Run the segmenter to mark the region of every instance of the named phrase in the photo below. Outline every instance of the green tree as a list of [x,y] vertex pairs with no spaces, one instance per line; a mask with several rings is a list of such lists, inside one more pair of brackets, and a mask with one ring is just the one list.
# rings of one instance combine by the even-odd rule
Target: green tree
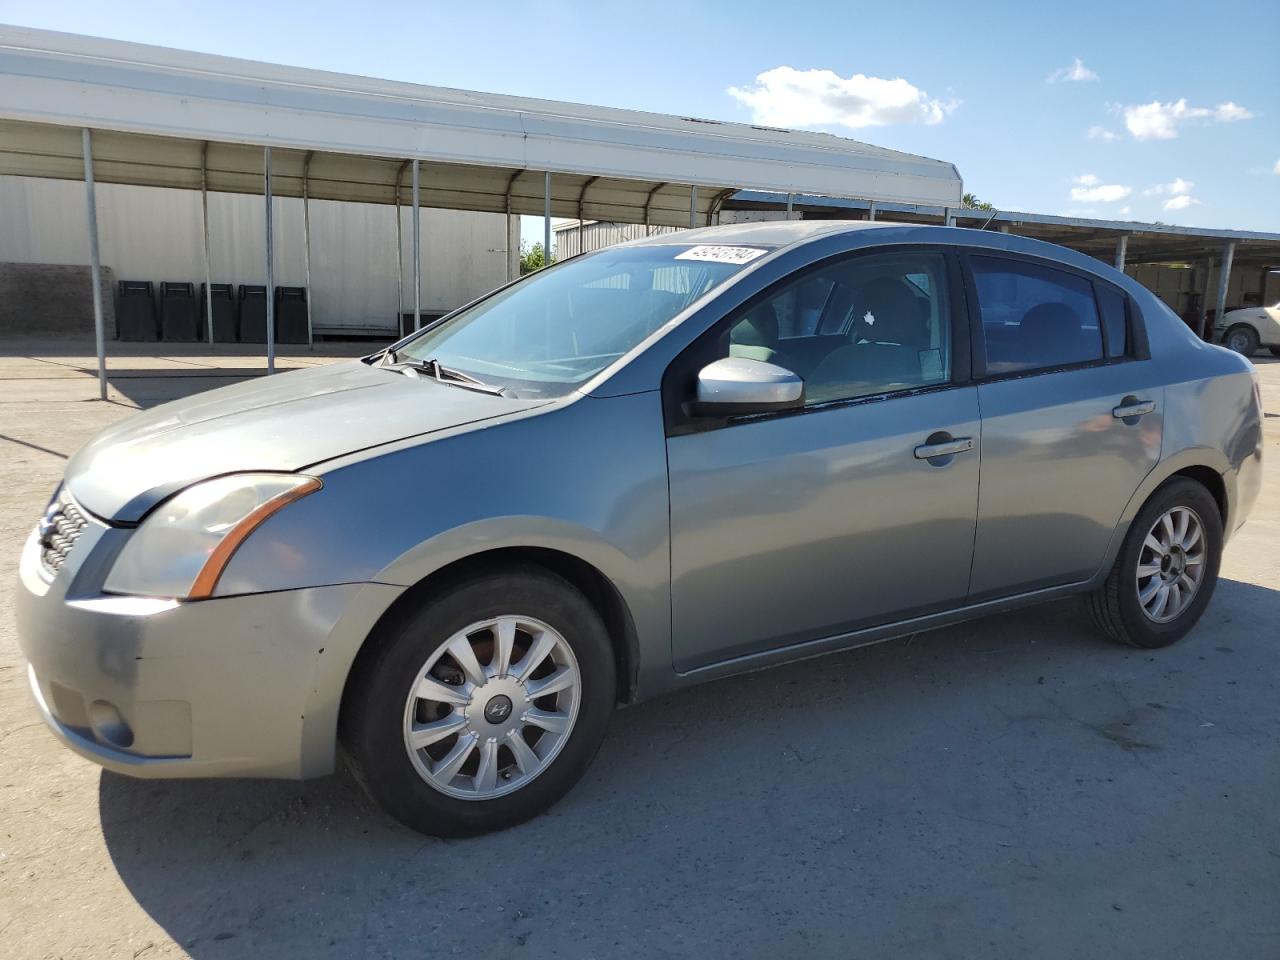
[[548,262],[542,242],[536,242],[531,245],[521,242],[520,272],[521,276],[534,272],[555,262],[553,256]]
[[991,212],[995,210],[994,206],[990,203],[979,200],[973,193],[965,193],[961,199],[962,206],[969,209],[973,209]]

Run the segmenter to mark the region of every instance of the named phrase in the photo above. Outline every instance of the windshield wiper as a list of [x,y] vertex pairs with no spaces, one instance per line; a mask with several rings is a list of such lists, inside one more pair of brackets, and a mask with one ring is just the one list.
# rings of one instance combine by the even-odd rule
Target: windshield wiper
[[393,368],[412,369],[431,375],[437,382],[451,384],[499,396],[511,396],[515,395],[507,387],[492,385],[456,369],[442,365],[436,358],[423,360],[392,361],[386,365]]

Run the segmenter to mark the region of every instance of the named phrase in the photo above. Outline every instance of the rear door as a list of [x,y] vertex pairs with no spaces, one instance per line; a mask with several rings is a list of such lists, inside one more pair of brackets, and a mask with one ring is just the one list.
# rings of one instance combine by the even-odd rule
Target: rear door
[[982,466],[970,601],[1086,580],[1099,568],[1123,509],[1160,456],[1164,394],[1124,291],[1090,275],[1039,259],[983,253],[964,256],[973,322],[975,375],[982,418]]

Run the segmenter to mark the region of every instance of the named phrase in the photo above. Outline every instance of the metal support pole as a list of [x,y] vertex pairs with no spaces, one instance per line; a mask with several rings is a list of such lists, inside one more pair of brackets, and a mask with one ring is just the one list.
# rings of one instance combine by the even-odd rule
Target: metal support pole
[[403,336],[404,310],[403,285],[403,250],[402,235],[401,190],[403,173],[408,160],[398,169],[395,187],[395,226],[397,261],[397,315],[395,327],[397,339]]
[[690,201],[689,228],[694,228],[696,224],[697,201],[698,189],[696,185],[691,186]]
[[312,292],[311,275],[310,242],[309,209],[308,176],[312,153],[308,152],[304,160],[302,178],[304,276],[305,284],[307,328],[307,343],[309,348],[313,348]]
[[1234,254],[1235,241],[1229,241],[1224,245],[1221,257],[1216,306],[1214,321],[1215,327],[1223,323],[1230,276]]
[[868,221],[875,221],[877,212],[876,207],[876,201],[870,200],[868,207]]
[[214,339],[211,276],[211,253],[207,187],[207,163],[208,141],[202,147],[201,188],[204,263],[205,271],[205,305],[207,342],[212,345]]
[[793,193],[788,193],[786,197],[786,218],[789,222],[793,216]]
[[944,210],[944,225],[950,227],[955,225],[955,219],[954,214],[951,208],[947,207]]
[[414,301],[414,331],[421,330],[421,248],[420,225],[420,166],[418,158],[413,158],[411,165],[412,233]]
[[274,290],[274,269],[272,192],[271,169],[271,147],[264,147],[264,189],[265,209],[266,323],[267,375],[273,374],[275,369]]
[[511,194],[515,183],[521,174],[522,170],[515,170],[508,181],[505,192],[506,234],[507,251],[506,258],[506,281],[513,280],[513,275],[518,266],[522,246],[519,234],[519,218],[516,219],[516,238],[514,252],[511,247],[512,239],[512,209]]
[[105,337],[103,307],[101,291],[101,271],[96,206],[96,200],[91,138],[91,131],[87,128],[82,128],[82,142],[87,211],[87,222],[89,238],[92,295],[95,329],[95,342],[98,362],[99,398],[106,401],[108,395],[105,350]]
[[998,232],[1008,234],[1010,231],[1008,224],[1001,224],[997,228]]
[[544,266],[549,265],[551,261],[551,211],[552,185],[551,174],[548,170],[544,175]]
[[1117,270],[1124,271],[1125,267],[1127,248],[1128,234],[1121,234],[1117,239],[1116,243],[1115,260],[1114,265]]

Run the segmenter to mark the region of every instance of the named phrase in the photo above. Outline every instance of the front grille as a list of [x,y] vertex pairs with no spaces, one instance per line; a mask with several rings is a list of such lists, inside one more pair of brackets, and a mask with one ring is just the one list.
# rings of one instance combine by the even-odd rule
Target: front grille
[[38,527],[42,564],[49,573],[56,574],[64,564],[75,543],[88,524],[88,519],[66,491],[62,491],[48,508]]

